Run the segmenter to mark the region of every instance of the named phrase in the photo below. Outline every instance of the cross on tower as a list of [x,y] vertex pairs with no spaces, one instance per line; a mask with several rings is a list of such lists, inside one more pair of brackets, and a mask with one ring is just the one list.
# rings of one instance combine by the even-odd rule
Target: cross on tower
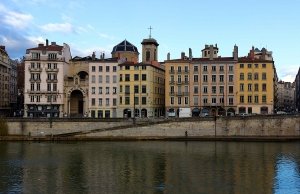
[[150,33],[149,38],[151,38],[151,30],[154,29],[150,26],[148,29],[150,30]]

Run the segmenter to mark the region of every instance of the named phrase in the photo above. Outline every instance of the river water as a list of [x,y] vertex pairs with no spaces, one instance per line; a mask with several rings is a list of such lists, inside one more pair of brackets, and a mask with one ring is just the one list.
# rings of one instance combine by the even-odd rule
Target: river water
[[113,194],[150,193],[191,194],[195,193],[232,194],[243,194],[252,193],[265,194],[269,193],[288,194],[300,193],[300,142],[285,143],[279,142],[274,143],[262,142],[179,142],[142,141],[135,142],[65,142],[61,143],[45,142],[0,142],[0,193],[104,193]]

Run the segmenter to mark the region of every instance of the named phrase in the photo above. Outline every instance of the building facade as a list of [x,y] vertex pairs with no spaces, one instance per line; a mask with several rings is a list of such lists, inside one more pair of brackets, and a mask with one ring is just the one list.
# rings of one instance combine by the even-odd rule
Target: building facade
[[219,49],[218,49],[217,45],[205,45],[205,47],[202,51],[200,58],[192,58],[191,48],[189,52],[189,58],[182,52],[181,59],[169,60],[165,61],[166,75],[166,109],[168,117],[178,116],[181,109],[190,109],[192,116],[211,115],[219,115],[234,114],[236,110],[236,106],[234,80],[234,67],[237,61],[238,51],[238,46],[234,47],[233,57],[219,57],[218,54]]
[[295,111],[295,86],[293,83],[289,82],[287,82],[279,81],[277,85],[278,89],[278,100],[276,108],[276,111],[281,111],[288,112],[290,113]]
[[274,62],[270,56],[267,57],[263,55],[256,58],[254,46],[247,57],[242,57],[238,59],[238,63],[235,67],[235,75],[237,106],[237,114],[270,114],[274,113],[274,107],[276,103],[276,76],[277,78]]
[[299,112],[300,110],[300,69],[299,67],[298,72],[295,79],[295,104],[296,112]]
[[48,43],[48,40],[46,40],[46,45],[42,44],[39,44],[38,47],[32,48],[26,50],[25,61],[25,65],[24,108],[24,117],[63,117],[65,111],[64,108],[65,95],[64,92],[64,77],[66,76],[69,69],[69,61],[71,58],[70,47],[64,43],[63,46],[58,45],[54,42]]
[[17,61],[10,58],[5,48],[5,46],[0,46],[0,115],[5,116],[12,116],[16,115],[17,95]]
[[[143,52],[142,54],[143,58],[141,63],[129,62],[124,62],[119,64],[119,70],[118,74],[119,80],[119,94],[118,117],[132,118],[139,117],[159,117],[164,115],[164,103],[165,71],[163,67],[157,60],[157,50],[158,44],[156,40],[150,37],[142,41],[142,48]],[[126,53],[126,50],[122,51]]]

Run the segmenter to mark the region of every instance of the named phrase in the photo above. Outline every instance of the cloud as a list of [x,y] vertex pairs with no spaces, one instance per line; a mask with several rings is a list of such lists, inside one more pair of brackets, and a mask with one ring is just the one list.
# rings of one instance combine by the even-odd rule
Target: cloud
[[98,33],[98,36],[105,39],[114,40],[115,38],[115,37],[102,33]]
[[287,69],[286,67],[288,66],[281,66],[277,68],[277,69],[279,80],[282,80],[286,82],[294,82],[296,75],[297,74],[299,69],[299,65],[289,65]]
[[73,26],[72,25],[72,24],[65,22],[67,23],[52,23],[46,24],[42,26],[40,26],[41,29],[47,32],[56,32],[71,33],[75,31]]
[[0,23],[2,23],[2,25],[7,25],[11,27],[19,29],[23,29],[27,27],[33,19],[33,17],[31,14],[27,14],[10,10],[5,7],[4,5],[0,4],[0,17],[2,18],[2,22],[0,19]]

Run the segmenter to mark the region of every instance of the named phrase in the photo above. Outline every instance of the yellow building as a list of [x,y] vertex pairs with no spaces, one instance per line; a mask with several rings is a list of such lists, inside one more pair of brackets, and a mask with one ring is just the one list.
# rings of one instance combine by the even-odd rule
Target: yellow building
[[[119,79],[119,101],[117,113],[118,117],[125,117],[129,118],[134,117],[158,117],[164,115],[164,105],[165,107],[164,98],[164,87],[165,71],[162,65],[157,62],[157,48],[158,44],[156,40],[150,37],[149,39],[144,39],[142,43],[143,51],[143,59],[142,63],[136,63],[133,61],[125,61],[120,60],[118,75]],[[124,55],[129,49],[125,49],[119,55]]]
[[262,55],[258,56],[254,53],[257,49],[252,48],[249,53],[247,57],[239,58],[238,63],[235,67],[235,82],[237,101],[237,113],[242,114],[244,113],[249,114],[269,114],[274,113],[275,95],[276,87],[276,70],[274,65],[274,61],[270,57],[265,54],[266,49],[263,49],[261,54]]

